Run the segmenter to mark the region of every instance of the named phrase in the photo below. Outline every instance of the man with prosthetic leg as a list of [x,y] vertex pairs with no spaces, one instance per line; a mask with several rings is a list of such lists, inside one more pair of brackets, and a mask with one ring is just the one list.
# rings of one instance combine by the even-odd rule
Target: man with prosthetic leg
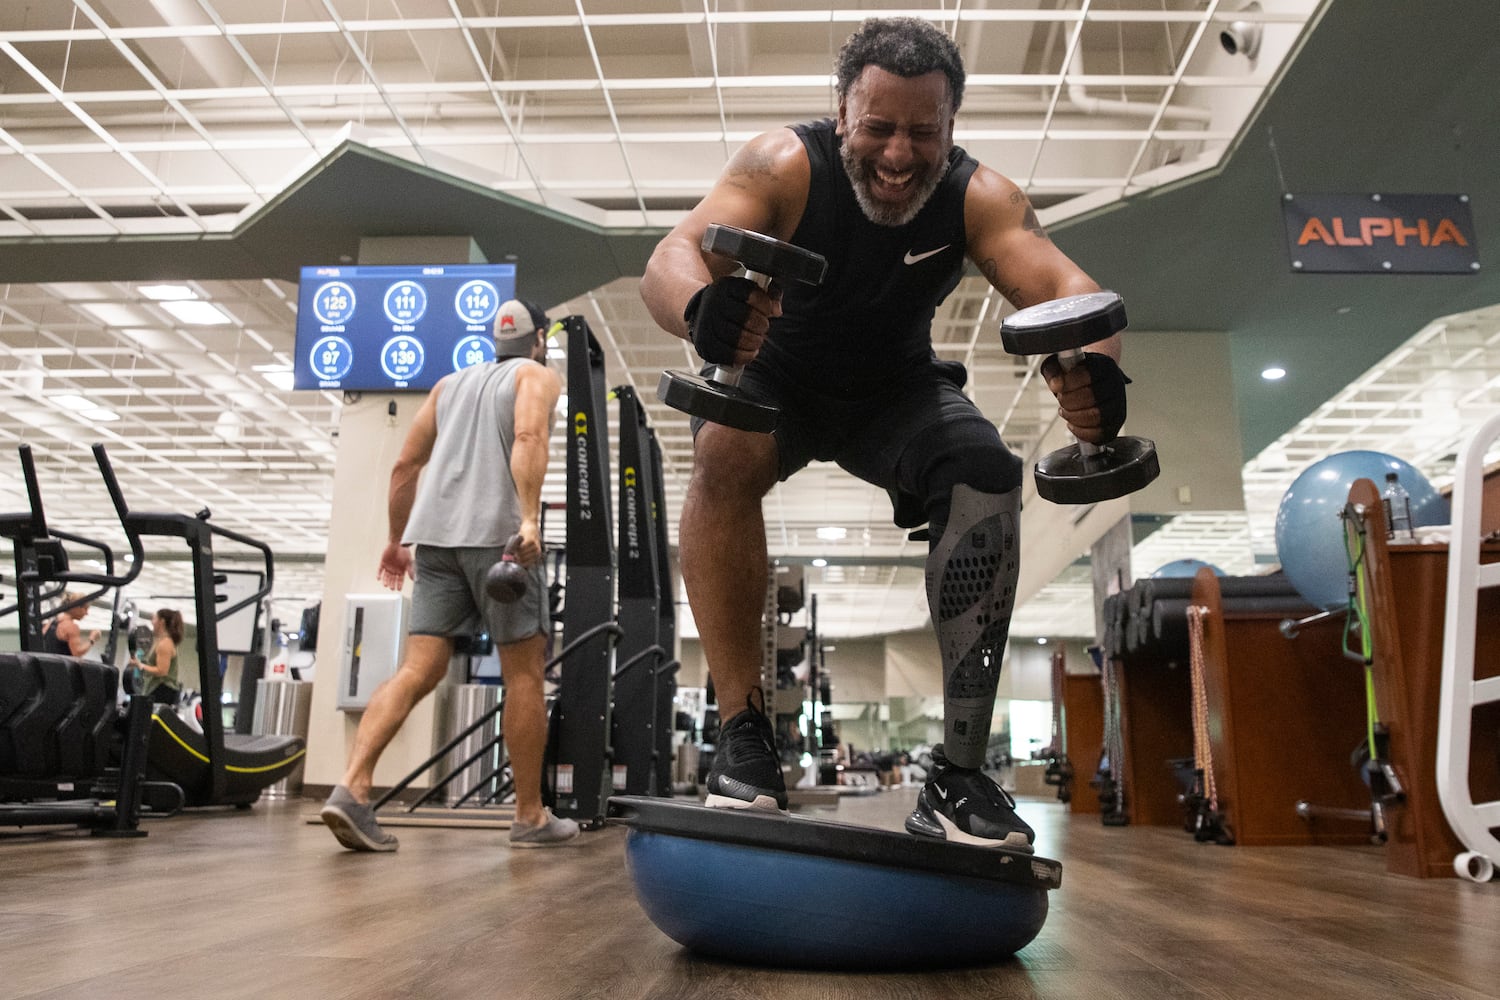
[[934,538],[925,569],[928,600],[943,662],[944,742],[933,750],[934,766],[904,827],[913,834],[984,846],[1000,846],[1031,852],[1035,833],[1015,814],[1015,801],[982,770],[1019,569],[1020,487],[1001,493],[984,493],[961,483],[954,486],[947,523]]
[[[957,46],[929,21],[895,18],[867,20],[846,42],[836,61],[838,116],[762,134],[737,151],[713,189],[657,247],[642,278],[642,297],[661,327],[690,342],[708,365],[735,372],[730,387],[714,384],[713,422],[693,407],[694,467],[678,531],[683,579],[726,721],[708,783],[708,805],[744,809],[785,809],[786,793],[760,679],[760,626],[768,559],[761,499],[811,461],[831,461],[891,494],[899,527],[928,526],[927,593],[943,662],[946,738],[906,829],[917,836],[1029,852],[1034,835],[1003,790],[981,771],[1017,582],[1021,463],[963,390],[964,366],[937,358],[930,337],[933,317],[970,262],[1018,309],[1098,291],[1099,286],[1050,241],[1021,189],[952,144],[954,117],[963,99],[964,73]],[[1123,421],[1125,380],[1119,369],[1120,337],[1113,332],[1081,346],[1083,362],[1042,371],[1068,425],[1080,440],[1098,445],[1114,437]],[[757,240],[827,259],[826,276],[757,281],[733,275],[739,262],[719,251],[710,228],[742,230]],[[741,405],[775,412],[773,430],[735,423]]]

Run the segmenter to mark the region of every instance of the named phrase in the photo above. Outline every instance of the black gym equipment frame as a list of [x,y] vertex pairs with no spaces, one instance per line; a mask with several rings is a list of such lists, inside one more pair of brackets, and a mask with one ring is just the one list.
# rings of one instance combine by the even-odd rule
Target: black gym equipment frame
[[[181,537],[187,544],[193,568],[195,616],[203,713],[201,734],[164,706],[154,712],[148,765],[151,771],[181,786],[188,806],[234,806],[247,808],[258,799],[263,789],[288,776],[306,754],[305,740],[298,736],[226,734],[222,716],[222,685],[217,638],[217,622],[267,597],[274,584],[274,558],[269,545],[209,522],[207,509],[196,515],[130,511],[103,445],[95,444],[92,451],[139,566],[142,536]],[[259,552],[264,561],[264,581],[255,592],[219,610],[214,567],[213,539],[217,535]]]
[[[71,582],[100,588],[55,610],[54,615],[88,602],[111,589],[118,591],[137,577],[142,567],[140,546],[132,542],[133,563],[127,574],[115,575],[113,551],[103,543],[55,530],[47,526],[31,448],[24,444],[18,448],[30,509],[25,513],[0,515],[0,536],[12,539],[15,554],[17,598],[14,606],[0,609],[0,614],[18,613],[22,654],[0,654],[0,722],[11,744],[0,779],[0,826],[78,826],[97,836],[126,838],[146,836],[139,828],[146,761],[147,731],[151,709],[149,700],[137,694],[129,698],[123,721],[115,708],[120,675],[114,666],[34,650],[40,638],[40,602],[65,590]],[[69,571],[63,541],[73,541],[101,552],[106,566],[103,574]]]
[[[656,505],[654,519],[659,624],[656,642],[671,655],[676,649],[677,630],[675,592],[671,567],[662,454],[659,440],[653,431],[649,437],[652,470],[656,492]],[[673,743],[676,716],[675,699],[678,687],[676,677],[680,663],[673,659],[660,668],[656,696],[656,795],[671,796],[673,781]]]
[[[573,315],[560,321],[566,336],[568,369],[566,553],[567,567],[566,598],[562,614],[564,646],[568,646],[599,624],[614,621],[615,573],[611,527],[605,375],[602,349],[582,316]],[[576,818],[591,827],[602,823],[611,781],[609,772],[612,695],[616,636],[603,633],[581,644],[563,668],[544,773],[544,798],[557,816]]]
[[632,795],[665,795],[671,792],[670,769],[675,674],[680,665],[673,657],[675,621],[670,614],[672,597],[668,573],[661,572],[668,556],[665,544],[665,511],[661,489],[660,451],[634,388],[622,385],[613,391],[619,402],[618,622],[624,631],[616,653],[622,662],[614,675],[614,696],[612,722],[612,791]]

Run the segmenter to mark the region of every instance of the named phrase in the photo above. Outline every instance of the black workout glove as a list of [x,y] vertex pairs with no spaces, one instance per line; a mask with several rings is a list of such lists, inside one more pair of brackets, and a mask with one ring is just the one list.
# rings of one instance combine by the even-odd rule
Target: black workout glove
[[746,277],[727,276],[703,286],[693,295],[683,313],[695,350],[704,361],[717,365],[733,365],[740,340],[742,329],[751,311],[749,297],[758,286]]
[[[1107,443],[1117,437],[1125,421],[1127,411],[1125,386],[1132,382],[1109,355],[1085,352],[1078,364],[1089,373],[1094,406],[1098,409],[1098,426],[1102,432],[1099,443]],[[1041,375],[1049,382],[1063,374],[1058,355],[1052,354],[1041,365]]]

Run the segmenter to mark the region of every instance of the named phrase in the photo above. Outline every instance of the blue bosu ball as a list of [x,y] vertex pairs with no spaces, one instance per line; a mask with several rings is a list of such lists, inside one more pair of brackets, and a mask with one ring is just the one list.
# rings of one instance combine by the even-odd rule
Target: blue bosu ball
[[[700,954],[756,965],[853,970],[968,966],[1002,961],[1036,938],[1048,914],[1047,892],[1060,884],[1060,864],[1020,853],[919,840],[904,834],[784,815],[708,809],[694,804],[675,804],[665,819],[633,824],[626,841],[627,867],[640,904],[653,923],[675,941]],[[706,814],[714,829],[671,830],[685,810]],[[720,833],[746,842],[711,839]]]

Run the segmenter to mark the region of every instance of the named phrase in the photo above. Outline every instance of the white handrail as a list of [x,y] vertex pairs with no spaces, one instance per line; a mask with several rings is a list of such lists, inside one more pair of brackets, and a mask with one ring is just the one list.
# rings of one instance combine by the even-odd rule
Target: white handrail
[[1473,707],[1500,699],[1500,686],[1492,680],[1475,680],[1477,616],[1481,588],[1500,586],[1500,565],[1480,566],[1484,455],[1500,434],[1500,414],[1485,422],[1458,459],[1452,499],[1452,530],[1449,554],[1436,766],[1439,800],[1449,825],[1468,851],[1455,857],[1454,868],[1460,877],[1482,882],[1493,876],[1494,862],[1500,859],[1500,842],[1489,830],[1499,820],[1500,802],[1476,803],[1468,782]]

